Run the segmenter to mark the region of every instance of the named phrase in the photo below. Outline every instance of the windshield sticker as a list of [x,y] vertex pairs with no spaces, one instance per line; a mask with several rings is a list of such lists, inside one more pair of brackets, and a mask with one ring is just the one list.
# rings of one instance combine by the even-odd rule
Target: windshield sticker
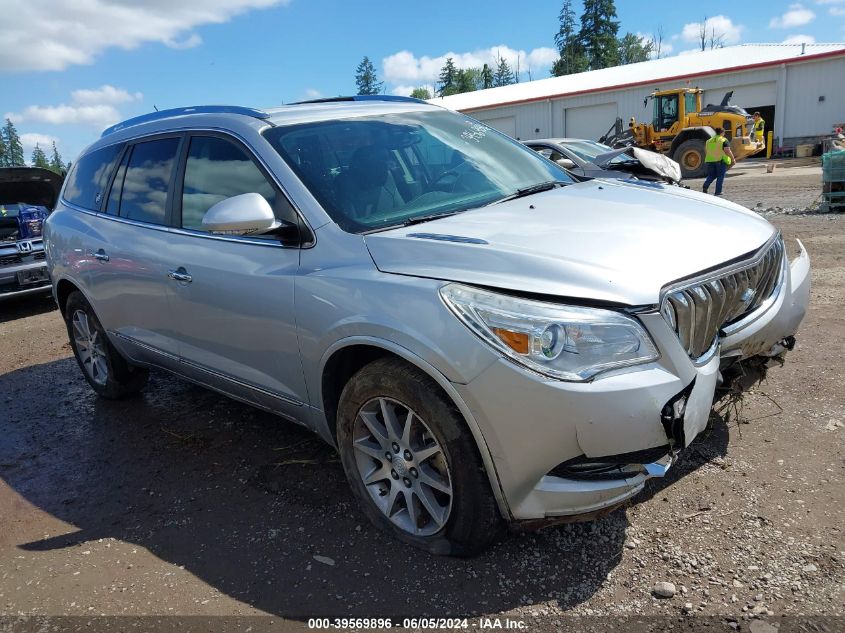
[[472,123],[467,130],[464,130],[460,135],[462,139],[468,142],[471,141],[478,143],[486,137],[487,131],[486,127],[479,123]]

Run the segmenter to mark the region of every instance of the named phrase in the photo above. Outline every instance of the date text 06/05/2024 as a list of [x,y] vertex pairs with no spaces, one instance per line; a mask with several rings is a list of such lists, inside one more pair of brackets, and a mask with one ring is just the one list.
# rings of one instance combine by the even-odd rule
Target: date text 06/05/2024
[[523,630],[527,627],[523,621],[508,618],[490,617],[482,617],[472,620],[465,618],[405,618],[400,622],[395,622],[389,618],[313,618],[308,620],[308,628],[313,629],[386,629],[397,628],[418,630],[423,629],[439,630],[462,629],[490,629]]

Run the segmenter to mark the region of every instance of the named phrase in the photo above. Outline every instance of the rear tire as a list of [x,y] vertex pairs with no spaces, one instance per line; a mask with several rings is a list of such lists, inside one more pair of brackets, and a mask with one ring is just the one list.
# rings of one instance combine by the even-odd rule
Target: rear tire
[[690,139],[680,144],[675,151],[673,156],[674,160],[680,164],[683,178],[703,178],[706,172],[705,159],[705,142],[700,139]]
[[129,364],[112,345],[92,308],[81,292],[75,291],[68,296],[64,315],[71,347],[85,379],[97,394],[108,399],[119,399],[138,393],[148,381],[148,370]]
[[345,474],[364,513],[375,526],[419,548],[438,555],[471,556],[483,551],[499,535],[502,522],[476,444],[460,413],[434,380],[415,367],[399,359],[391,357],[376,360],[363,367],[347,383],[339,399],[337,439]]

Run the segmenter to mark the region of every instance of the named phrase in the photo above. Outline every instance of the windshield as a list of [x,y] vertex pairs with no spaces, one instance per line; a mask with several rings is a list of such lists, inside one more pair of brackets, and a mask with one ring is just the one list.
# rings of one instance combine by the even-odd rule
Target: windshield
[[[567,141],[560,144],[565,147],[582,159],[588,162],[593,162],[597,156],[613,151],[613,148],[595,141],[584,140],[582,141]],[[633,160],[629,155],[622,154],[610,160],[610,164],[617,164],[631,162]]]
[[573,183],[566,172],[515,141],[468,117],[444,110],[424,110],[317,122],[270,128],[264,135],[334,220],[345,230],[356,233],[377,230],[474,208],[495,202],[534,185],[551,182]]

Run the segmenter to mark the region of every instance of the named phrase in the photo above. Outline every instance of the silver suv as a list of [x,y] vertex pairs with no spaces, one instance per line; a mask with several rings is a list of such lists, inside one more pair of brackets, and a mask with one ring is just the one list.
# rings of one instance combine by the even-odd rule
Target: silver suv
[[438,554],[470,555],[486,546],[505,523],[592,518],[621,504],[669,469],[675,458],[706,426],[715,394],[752,369],[762,372],[791,348],[809,298],[809,258],[799,242],[791,265],[779,231],[748,209],[677,187],[601,180],[574,182],[560,166],[467,116],[408,98],[374,97],[293,104],[268,111],[211,105],[152,113],[112,127],[77,160],[44,231],[53,290],[83,374],[97,394],[115,399],[141,390],[154,366],[302,424],[336,447],[354,494],[372,523],[419,547]]

